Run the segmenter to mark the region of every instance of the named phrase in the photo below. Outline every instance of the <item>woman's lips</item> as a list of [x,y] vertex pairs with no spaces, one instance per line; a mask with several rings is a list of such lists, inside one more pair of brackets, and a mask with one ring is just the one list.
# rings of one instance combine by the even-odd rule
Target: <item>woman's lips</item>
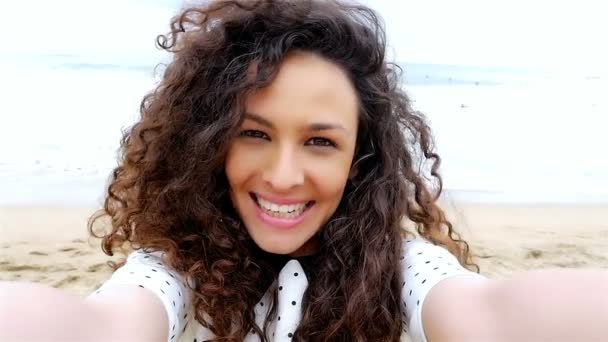
[[268,195],[264,195],[257,193],[250,192],[250,196],[256,200],[257,202],[257,199],[262,199],[268,202],[270,202],[279,205],[287,205],[304,203],[308,203],[312,202],[312,201],[304,199],[299,199],[283,197],[274,196]]
[[267,212],[264,208],[260,207],[255,194],[251,193],[251,198],[255,207],[256,211],[256,216],[264,223],[272,227],[279,229],[287,229],[295,227],[299,224],[308,216],[311,211],[311,209],[314,205],[314,201],[309,201],[306,206],[302,213],[296,217],[292,218],[286,218],[276,217],[269,214]]

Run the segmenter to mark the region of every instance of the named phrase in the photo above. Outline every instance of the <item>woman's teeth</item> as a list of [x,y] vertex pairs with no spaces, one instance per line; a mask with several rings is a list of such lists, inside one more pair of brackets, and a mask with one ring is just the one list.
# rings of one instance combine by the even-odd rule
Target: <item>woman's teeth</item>
[[294,204],[286,205],[280,205],[269,202],[257,196],[256,197],[257,202],[261,208],[265,210],[267,214],[274,217],[285,218],[295,218],[302,214],[302,212],[307,208],[307,203]]

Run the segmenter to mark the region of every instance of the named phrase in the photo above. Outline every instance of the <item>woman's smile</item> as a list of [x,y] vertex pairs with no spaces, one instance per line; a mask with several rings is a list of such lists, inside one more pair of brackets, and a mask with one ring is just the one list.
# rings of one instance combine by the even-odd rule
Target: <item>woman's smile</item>
[[257,210],[257,216],[262,222],[272,227],[281,229],[294,228],[305,219],[314,207],[314,201],[297,201],[277,198],[272,201],[259,195],[254,193],[250,193],[253,203]]
[[313,205],[314,201],[310,200],[306,201],[298,200],[293,200],[277,198],[271,198],[254,193],[250,193],[256,204],[269,215],[274,217],[291,219],[299,217],[302,213]]

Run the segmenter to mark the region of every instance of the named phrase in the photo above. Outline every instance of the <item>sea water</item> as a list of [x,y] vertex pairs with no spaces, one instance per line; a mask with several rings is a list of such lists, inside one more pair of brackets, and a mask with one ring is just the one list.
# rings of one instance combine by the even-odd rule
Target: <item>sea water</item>
[[[459,66],[404,64],[404,86],[416,109],[425,114],[434,132],[438,152],[442,158],[441,172],[447,196],[459,200],[491,202],[552,202],[569,203],[608,202],[608,139],[605,131],[608,123],[608,83],[605,75],[559,75],[528,70],[494,69]],[[116,158],[122,131],[137,121],[140,101],[159,81],[153,62],[130,59],[81,58],[71,55],[33,55],[21,58],[0,58],[0,204],[74,204],[97,205],[101,203],[110,173],[117,164]]]
[[[606,130],[608,123],[608,81],[604,75],[571,74],[540,72],[529,70],[490,69],[444,66],[413,65],[412,80],[406,87],[417,109],[426,114],[435,134],[439,153],[442,158],[442,172],[447,193],[458,199],[482,201],[553,203],[588,203],[608,201],[608,137]],[[432,76],[422,78],[421,71]],[[433,74],[438,68],[442,74]]]

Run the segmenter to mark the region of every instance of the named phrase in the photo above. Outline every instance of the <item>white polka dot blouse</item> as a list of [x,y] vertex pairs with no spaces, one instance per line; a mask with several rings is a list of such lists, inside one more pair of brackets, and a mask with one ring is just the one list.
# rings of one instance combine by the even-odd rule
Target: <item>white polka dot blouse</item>
[[[189,290],[181,276],[162,263],[161,252],[145,252],[138,249],[129,255],[125,265],[113,273],[111,277],[96,291],[91,296],[95,295],[115,285],[133,285],[148,289],[160,298],[168,314],[169,326],[168,342],[202,342],[213,338],[213,334],[194,319],[194,313]],[[402,302],[404,329],[402,341],[426,342],[421,317],[421,310],[425,297],[432,287],[447,278],[455,276],[464,276],[483,277],[478,274],[465,269],[460,265],[455,257],[442,247],[436,246],[425,240],[405,240],[402,248],[401,265],[403,271]],[[301,301],[308,284],[308,280],[300,263],[294,259],[287,262],[280,272],[278,279],[278,299],[276,320],[271,323],[267,332],[269,341],[290,341],[301,318]],[[263,320],[269,307],[271,294],[268,290],[255,308],[257,325],[263,326]],[[260,341],[259,335],[249,334],[244,341],[249,342]]]

